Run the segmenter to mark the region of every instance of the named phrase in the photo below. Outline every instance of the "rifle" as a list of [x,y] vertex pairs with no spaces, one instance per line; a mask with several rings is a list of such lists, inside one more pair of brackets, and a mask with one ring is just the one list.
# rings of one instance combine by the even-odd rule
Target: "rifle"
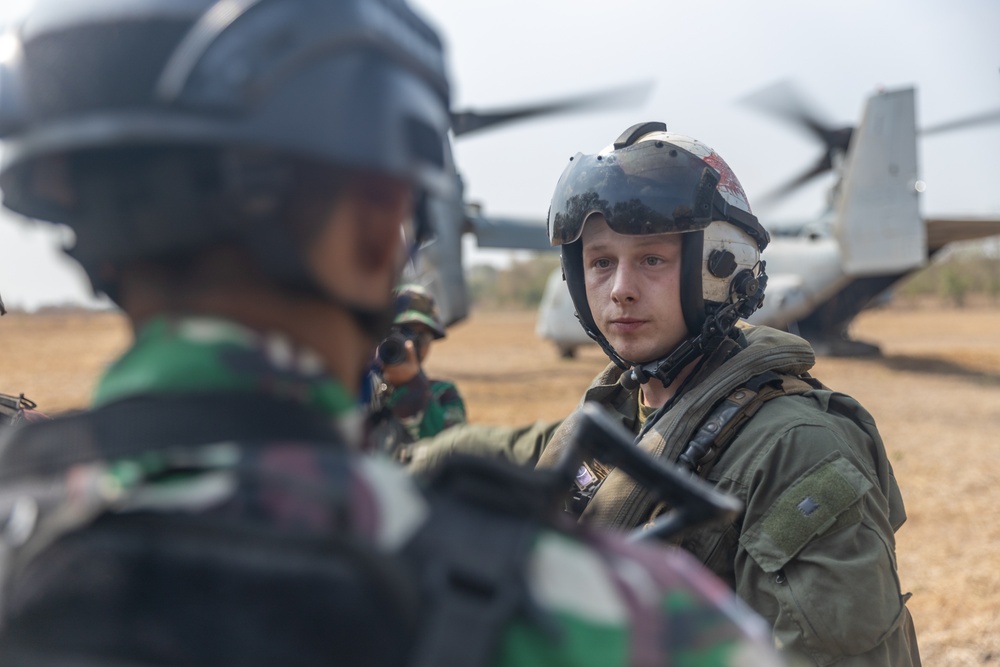
[[588,458],[598,458],[604,463],[617,467],[648,489],[661,501],[668,503],[673,509],[658,518],[650,525],[634,530],[629,537],[634,540],[667,539],[693,527],[735,518],[742,509],[742,502],[730,495],[716,490],[713,486],[685,470],[656,459],[635,445],[632,435],[620,424],[614,421],[598,403],[590,402],[583,405],[579,427],[555,469],[562,490],[571,485],[583,461]]

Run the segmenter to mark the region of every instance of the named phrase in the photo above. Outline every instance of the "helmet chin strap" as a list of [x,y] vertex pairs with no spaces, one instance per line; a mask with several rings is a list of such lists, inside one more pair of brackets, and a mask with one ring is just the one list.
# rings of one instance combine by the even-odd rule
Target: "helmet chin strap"
[[667,356],[647,363],[634,365],[621,376],[619,382],[626,389],[633,390],[654,378],[660,381],[665,389],[671,385],[683,369],[700,356],[716,348],[731,332],[717,333],[709,337],[704,330],[698,335],[683,342]]
[[748,271],[746,280],[734,280],[730,288],[730,296],[739,295],[706,319],[700,332],[695,336],[684,341],[667,356],[642,364],[634,364],[622,374],[619,383],[628,390],[633,390],[654,378],[660,381],[665,388],[671,385],[683,369],[700,356],[713,351],[728,337],[735,338],[739,335],[735,326],[739,318],[748,316],[762,304],[767,278],[763,262],[760,262],[760,270],[756,276]]
[[734,335],[734,325],[738,316],[729,318],[728,326],[720,326],[720,316],[725,312],[734,311],[739,304],[732,304],[706,320],[700,333],[684,341],[668,355],[645,363],[637,364],[622,358],[604,336],[595,334],[584,322],[580,320],[589,336],[599,344],[605,353],[614,363],[625,371],[619,379],[619,384],[629,390],[633,390],[655,378],[659,380],[665,388],[670,386],[683,369],[700,356],[715,349],[728,336]]

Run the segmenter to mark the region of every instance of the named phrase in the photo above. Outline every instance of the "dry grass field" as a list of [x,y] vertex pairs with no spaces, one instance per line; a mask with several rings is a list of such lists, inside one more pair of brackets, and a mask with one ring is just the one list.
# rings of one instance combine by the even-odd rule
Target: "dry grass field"
[[[988,306],[956,310],[928,306],[868,311],[854,323],[854,336],[881,344],[883,356],[864,359],[821,358],[814,373],[828,385],[855,396],[876,416],[907,505],[909,519],[897,535],[900,576],[905,590],[914,592],[909,604],[916,621],[924,664],[931,666],[1000,665],[1000,438],[1000,309]],[[533,312],[477,312],[435,347],[428,364],[432,373],[455,380],[464,394],[472,421],[497,424],[556,419],[568,413],[605,359],[596,347],[583,350],[575,360],[559,360],[553,348],[535,338]],[[12,315],[0,322],[0,391],[24,392],[49,413],[84,405],[100,370],[129,343],[128,329],[117,314]]]

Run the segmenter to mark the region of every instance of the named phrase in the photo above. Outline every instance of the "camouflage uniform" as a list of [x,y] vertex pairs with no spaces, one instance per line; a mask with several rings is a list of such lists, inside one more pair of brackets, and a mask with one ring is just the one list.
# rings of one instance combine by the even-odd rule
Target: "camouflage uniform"
[[[379,388],[381,395],[376,399],[387,407],[404,428],[410,442],[435,435],[451,427],[466,422],[466,411],[464,402],[455,384],[446,380],[427,378],[422,369],[412,380],[396,388],[383,383]],[[433,297],[427,289],[419,285],[405,285],[398,288],[395,300],[395,316],[393,322],[394,326],[404,326],[416,323],[424,325],[432,332],[435,340],[446,338],[446,332],[441,320]]]
[[[31,497],[36,517],[26,526],[8,527],[1,561],[22,576],[7,584],[4,599],[7,624],[0,645],[0,665],[59,654],[60,645],[35,641],[60,623],[59,613],[41,621],[32,615],[32,597],[23,593],[37,576],[58,580],[73,563],[47,557],[45,547],[70,538],[81,528],[114,518],[200,514],[206,521],[235,516],[276,527],[292,536],[351,535],[386,552],[396,552],[436,521],[435,513],[402,473],[383,460],[353,455],[341,447],[290,437],[248,447],[238,440],[184,447],[184,419],[177,424],[133,424],[136,439],[147,429],[172,431],[178,443],[117,459],[99,459],[84,438],[56,462],[50,452],[28,452],[24,437],[7,441],[0,452],[0,515],[14,517]],[[530,665],[781,665],[767,647],[765,626],[684,552],[645,548],[580,527],[571,531],[549,527],[534,529],[525,573],[527,589],[542,615],[517,615],[503,627],[495,665]],[[357,409],[344,389],[324,372],[316,357],[278,335],[263,335],[222,319],[159,317],[142,329],[133,348],[109,370],[97,389],[95,414],[112,409],[121,419],[140,400],[167,401],[180,397],[209,400],[213,395],[267,397],[284,406],[328,421],[347,443],[355,439],[359,424]],[[184,662],[183,644],[167,644],[159,658]],[[119,636],[142,635],[140,620],[123,618]],[[405,563],[416,580],[428,565],[415,556]],[[203,620],[220,632],[227,619]],[[129,582],[117,580],[107,586],[113,591]],[[172,630],[160,628],[162,642]]]
[[[819,665],[920,665],[915,636],[897,574],[894,533],[906,519],[902,499],[882,442],[871,416],[852,398],[824,389],[770,399],[753,415],[710,470],[707,480],[743,501],[746,510],[731,524],[713,525],[688,532],[680,544],[714,571],[771,624],[775,642]],[[805,340],[764,327],[754,327],[742,341],[745,348],[705,375],[701,375],[637,442],[640,448],[674,462],[713,406],[755,376],[769,370],[795,375],[807,372],[814,363],[813,352]],[[582,514],[583,522],[626,529],[640,526],[664,510],[619,472],[610,472]],[[641,419],[638,392],[625,390],[618,382],[622,371],[612,364],[596,378],[582,400],[596,401],[609,408],[626,427],[638,433]],[[573,428],[572,414],[554,434],[538,465],[552,464]]]
[[386,404],[405,427],[411,440],[434,436],[450,427],[466,422],[465,404],[455,384],[446,380],[430,379],[421,372],[405,385],[393,388],[386,398]]

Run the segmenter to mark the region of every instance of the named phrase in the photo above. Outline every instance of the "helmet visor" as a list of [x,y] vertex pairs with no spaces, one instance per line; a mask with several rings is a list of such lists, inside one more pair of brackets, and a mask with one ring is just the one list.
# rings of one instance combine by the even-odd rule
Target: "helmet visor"
[[548,229],[551,245],[563,245],[577,240],[588,217],[596,212],[603,215],[611,229],[618,233],[631,235],[697,231],[704,228],[712,221],[713,199],[719,176],[717,171],[689,152],[663,141],[646,141],[608,154],[589,155],[577,154],[563,173],[556,187],[549,214]]

